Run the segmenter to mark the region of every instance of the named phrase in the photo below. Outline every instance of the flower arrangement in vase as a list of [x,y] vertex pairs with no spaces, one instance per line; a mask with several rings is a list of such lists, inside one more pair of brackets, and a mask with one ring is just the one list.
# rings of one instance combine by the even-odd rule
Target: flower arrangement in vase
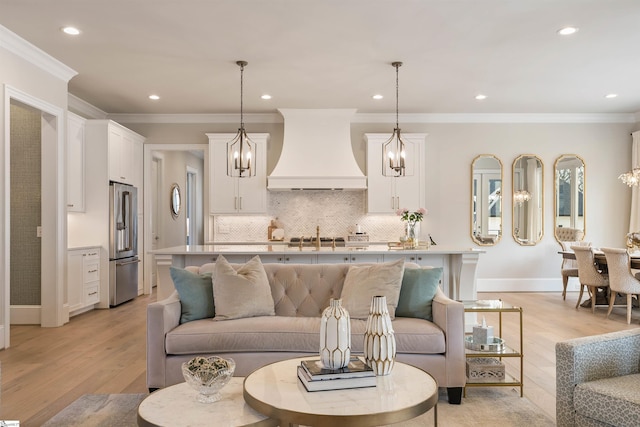
[[410,212],[407,208],[403,208],[396,211],[396,215],[400,216],[401,221],[406,221],[407,223],[405,241],[405,246],[409,248],[414,248],[418,246],[418,233],[416,229],[417,224],[422,221],[423,217],[429,212],[424,208],[420,208],[413,212]]

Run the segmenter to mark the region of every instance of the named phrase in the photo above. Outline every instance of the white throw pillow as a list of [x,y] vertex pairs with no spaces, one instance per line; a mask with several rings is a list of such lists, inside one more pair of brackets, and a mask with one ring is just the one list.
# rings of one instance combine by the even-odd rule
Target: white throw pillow
[[404,269],[404,259],[395,261],[365,266],[354,265],[350,267],[345,278],[341,296],[343,307],[347,309],[351,318],[360,319],[368,319],[372,298],[376,296],[386,296],[387,304],[391,319],[395,319],[395,311],[398,304]]
[[275,316],[274,303],[268,278],[258,255],[237,270],[222,256],[219,256],[215,264],[213,278],[213,290],[215,310],[214,320],[226,320],[249,317],[264,316]]

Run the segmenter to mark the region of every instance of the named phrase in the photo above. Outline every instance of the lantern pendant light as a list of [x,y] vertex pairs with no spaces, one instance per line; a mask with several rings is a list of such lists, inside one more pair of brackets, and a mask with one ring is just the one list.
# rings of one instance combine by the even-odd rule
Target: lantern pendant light
[[256,146],[254,142],[248,137],[244,128],[243,111],[243,78],[244,68],[248,63],[245,61],[237,61],[236,63],[240,68],[241,73],[240,88],[240,127],[234,139],[227,144],[227,175],[233,177],[239,177],[241,178],[255,176],[255,152]]
[[384,176],[398,177],[407,175],[405,166],[406,160],[406,146],[401,137],[401,131],[399,127],[398,112],[398,100],[399,96],[398,83],[398,70],[401,65],[402,67],[402,62],[394,62],[391,64],[396,70],[396,125],[394,129],[393,134],[390,139],[383,144],[382,163],[382,171]]

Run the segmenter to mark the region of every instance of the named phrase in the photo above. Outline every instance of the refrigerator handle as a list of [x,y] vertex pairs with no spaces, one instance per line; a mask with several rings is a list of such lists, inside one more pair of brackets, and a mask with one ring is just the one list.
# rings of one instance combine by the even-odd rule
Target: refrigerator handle
[[128,251],[132,249],[133,233],[132,221],[131,204],[132,193],[129,191],[123,191],[122,195],[123,199],[122,204],[122,214],[124,225],[124,229],[126,233],[126,240],[124,250]]

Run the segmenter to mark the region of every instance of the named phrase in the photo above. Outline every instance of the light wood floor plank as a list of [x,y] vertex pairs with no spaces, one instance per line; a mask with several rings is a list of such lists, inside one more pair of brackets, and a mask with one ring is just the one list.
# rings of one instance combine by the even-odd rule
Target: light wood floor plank
[[[1,386],[0,391],[0,419],[19,419],[22,426],[39,426],[83,394],[92,393],[146,393],[146,307],[156,296],[141,296],[132,301],[110,310],[95,310],[72,318],[70,323],[59,328],[42,328],[35,326],[11,326],[11,348],[0,351]],[[501,299],[524,308],[524,395],[555,420],[555,342],[572,338],[640,327],[640,310],[635,308],[631,325],[626,324],[625,307],[615,308],[609,320],[605,319],[606,308],[596,308],[596,314],[592,315],[590,309],[576,308],[577,292],[569,292],[565,302],[559,293],[485,293],[478,296],[483,299]],[[517,345],[517,314],[505,314],[503,318],[503,337],[508,344]],[[504,359],[508,370],[519,369],[518,359]],[[488,323],[497,327],[497,319],[487,317]],[[472,388],[467,390],[468,395],[474,392]]]

